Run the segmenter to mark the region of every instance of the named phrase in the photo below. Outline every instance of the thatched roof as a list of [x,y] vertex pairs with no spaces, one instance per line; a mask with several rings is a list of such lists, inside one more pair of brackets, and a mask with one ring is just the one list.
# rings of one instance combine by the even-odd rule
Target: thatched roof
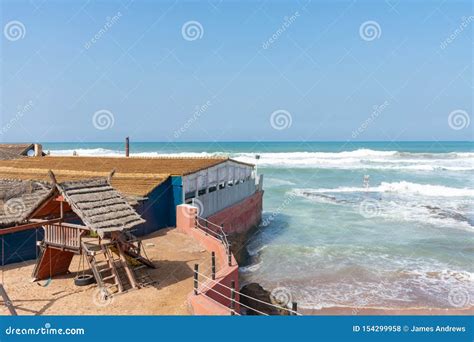
[[131,228],[145,222],[121,194],[110,185],[109,178],[96,178],[58,183],[56,176],[51,173],[50,179],[51,183],[43,182],[6,179],[0,179],[0,228],[10,227],[24,223],[34,215],[43,204],[61,194],[74,212],[82,221],[84,225],[101,234],[105,232],[118,231]]
[[27,155],[27,152],[33,148],[34,148],[34,144],[0,144],[0,160],[8,160],[20,158]]
[[[145,197],[155,188],[169,177],[169,174],[141,173],[115,173],[111,183],[114,188],[118,190],[121,194],[130,196],[130,198],[137,197]],[[2,167],[3,163],[0,163],[0,178],[11,178],[27,180],[32,180],[49,181],[48,169],[44,169],[23,167]],[[59,170],[55,169],[54,173],[59,183],[69,181],[85,180],[100,177],[107,177],[111,170],[96,172],[98,171]]]
[[83,179],[100,176],[105,176],[113,169],[117,170],[111,184],[124,195],[147,196],[150,192],[171,175],[185,175],[209,168],[225,162],[230,158],[223,157],[201,158],[191,158],[161,157],[157,158],[123,157],[59,157],[47,156],[40,158],[24,158],[16,160],[0,160],[0,178],[11,178],[48,180],[47,170],[54,170],[59,182]]
[[230,158],[224,157],[208,157],[204,158],[186,157],[142,157],[80,157],[82,156],[68,157],[48,156],[43,158],[31,158],[13,161],[5,161],[0,163],[0,166],[20,167],[41,169],[62,170],[105,172],[115,169],[118,174],[123,173],[146,173],[180,175],[184,175],[203,170],[227,161]]
[[93,179],[65,182],[56,185],[60,192],[76,214],[83,222],[87,226],[101,234],[105,232],[118,231],[131,228],[137,225],[145,222],[129,204],[121,194],[111,186],[107,178],[98,178]]
[[36,210],[52,196],[55,190],[52,186],[46,183],[31,181],[0,179],[0,227],[6,227],[16,225],[21,223],[28,219]]

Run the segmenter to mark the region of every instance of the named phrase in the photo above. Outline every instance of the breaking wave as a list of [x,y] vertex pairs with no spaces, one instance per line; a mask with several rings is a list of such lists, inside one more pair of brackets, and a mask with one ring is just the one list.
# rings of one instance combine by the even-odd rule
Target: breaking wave
[[[244,153],[238,152],[234,153],[212,152],[188,152],[172,153],[164,151],[139,152],[131,153],[132,156],[148,157],[171,156],[179,157],[188,156],[195,157],[228,156],[243,162],[256,163],[255,155],[259,153],[260,157],[258,162],[259,166],[282,168],[311,168],[334,169],[364,169],[430,171],[437,170],[460,171],[469,171],[474,170],[474,153],[469,152],[433,153],[418,153],[391,151],[382,151],[366,149],[359,149],[354,151],[330,152],[306,152]],[[51,155],[62,156],[70,156],[75,152],[81,156],[123,156],[123,151],[99,148],[83,149],[51,150]]]
[[[456,188],[438,185],[411,183],[411,182],[402,181],[400,182],[395,182],[391,183],[383,182],[378,186],[365,188],[363,187],[340,187],[332,189],[327,189],[323,188],[319,189],[314,189],[302,190],[311,193],[347,193],[362,192],[396,193],[403,195],[416,195],[432,197],[465,197],[474,196],[474,189],[464,188]],[[301,195],[301,190],[299,192]]]
[[317,203],[352,206],[355,212],[360,212],[362,204],[368,201],[374,208],[379,218],[397,222],[404,221],[418,222],[424,224],[429,224],[439,227],[446,227],[471,231],[474,226],[474,216],[472,212],[474,189],[449,187],[440,185],[420,184],[403,181],[401,182],[387,183],[383,182],[378,186],[366,188],[358,187],[340,187],[332,189],[321,188],[317,189],[293,189],[291,193]]
[[[124,156],[124,151],[106,149],[102,148],[91,148],[89,149],[77,149],[55,150],[51,150],[50,153],[53,156],[71,156],[75,153],[80,156],[102,157],[117,157]],[[140,152],[130,153],[131,156],[144,157],[154,157],[165,156],[169,157],[173,156],[178,157],[188,156],[193,157],[204,157],[220,155],[225,155],[222,153],[192,152],[172,153],[168,153],[164,152],[155,151],[153,152]]]
[[[467,171],[474,170],[474,153],[416,153],[392,151],[379,151],[367,149],[360,149],[355,151],[331,152],[300,152],[278,153],[264,153],[260,154],[259,166],[276,167],[338,169],[365,169],[430,171],[437,170],[460,171]],[[235,154],[234,158],[246,162],[255,163],[255,154],[243,153]]]

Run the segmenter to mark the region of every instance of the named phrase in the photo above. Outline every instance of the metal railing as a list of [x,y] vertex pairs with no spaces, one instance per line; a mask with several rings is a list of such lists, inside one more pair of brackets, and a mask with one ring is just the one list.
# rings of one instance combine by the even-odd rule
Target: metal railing
[[[218,225],[202,217],[196,216],[195,221],[195,228],[200,229],[206,233],[221,241],[225,248],[226,254],[228,258],[228,265],[231,266],[232,264],[232,260],[231,245],[223,228],[223,225]],[[213,227],[214,229],[210,228],[209,226]],[[201,223],[203,221],[205,225]]]
[[[297,312],[297,306],[296,302],[292,302],[292,308],[290,308],[266,302],[242,293],[236,290],[234,281],[231,282],[231,287],[227,286],[216,280],[216,269],[215,252],[211,252],[211,276],[209,277],[199,272],[199,264],[194,264],[194,294],[197,295],[200,293],[204,294],[211,300],[221,305],[223,304],[217,302],[211,297],[199,289],[201,287],[205,288],[206,292],[210,291],[225,299],[230,303],[229,308],[231,315],[238,315],[235,309],[236,304],[253,311],[261,315],[268,315],[268,314],[251,307],[236,300],[236,294],[240,296],[245,297],[251,300],[276,309],[287,312],[290,315],[302,315]],[[232,259],[231,246],[223,227],[197,215],[195,218],[195,228],[199,229],[217,239],[221,241],[225,248],[228,259],[228,265],[231,266]],[[199,277],[201,277],[213,285],[217,285],[230,291],[230,297],[218,291],[210,285],[205,282],[199,282]]]
[[[211,291],[230,303],[229,308],[231,315],[238,315],[235,309],[236,304],[253,311],[261,315],[268,316],[269,314],[261,311],[243,303],[239,300],[236,300],[236,293],[241,297],[245,297],[251,300],[275,309],[287,312],[290,315],[294,315],[301,316],[301,314],[297,312],[297,307],[296,302],[292,302],[292,308],[290,308],[275,304],[266,302],[238,291],[235,287],[235,284],[232,280],[231,287],[227,286],[199,272],[199,268],[198,264],[195,264],[194,271],[194,294],[197,295],[200,293],[199,288],[202,287],[207,291]],[[211,286],[213,285],[217,285],[230,291],[230,297],[217,290]],[[203,282],[199,282],[199,277],[206,279]],[[207,282],[213,284],[211,285],[206,283]],[[207,295],[212,301],[212,298]],[[219,303],[217,304],[224,305]]]

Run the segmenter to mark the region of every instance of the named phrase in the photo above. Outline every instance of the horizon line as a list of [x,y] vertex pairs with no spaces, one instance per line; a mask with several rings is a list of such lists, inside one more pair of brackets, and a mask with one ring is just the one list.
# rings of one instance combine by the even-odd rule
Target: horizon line
[[[134,141],[130,139],[130,144],[137,143],[155,143],[172,144],[195,143],[407,143],[411,142],[424,143],[474,143],[472,140],[396,140],[398,141],[383,140],[350,141],[346,140],[313,140],[309,141],[287,140],[240,140],[212,141],[206,140],[198,141],[200,140],[179,141],[175,142],[167,141],[160,141],[158,140],[154,141],[150,140],[140,141]],[[0,144],[16,144],[29,143],[52,144],[58,143],[69,144],[93,144],[124,143],[124,139],[119,141],[86,141],[82,142],[68,141],[47,141],[41,142],[35,141],[31,142],[23,141],[14,141],[0,142]]]

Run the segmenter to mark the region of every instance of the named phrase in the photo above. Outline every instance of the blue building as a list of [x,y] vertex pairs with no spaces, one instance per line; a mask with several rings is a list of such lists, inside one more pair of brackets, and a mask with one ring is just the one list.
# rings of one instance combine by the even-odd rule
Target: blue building
[[[8,212],[9,190],[9,180],[26,180],[44,182],[49,182],[48,171],[52,170],[60,182],[105,176],[116,170],[111,183],[130,203],[146,222],[135,227],[133,233],[138,236],[146,235],[165,227],[172,227],[176,225],[176,206],[183,203],[195,203],[201,217],[209,217],[244,200],[261,190],[262,181],[257,182],[254,166],[227,158],[186,158],[90,157],[62,157],[42,156],[40,149],[35,149],[41,153],[34,158],[25,154],[0,160],[0,201],[0,230],[12,227],[4,220]],[[43,232],[40,228],[2,235],[3,263],[7,264],[30,260],[36,257],[36,241],[41,240]]]

